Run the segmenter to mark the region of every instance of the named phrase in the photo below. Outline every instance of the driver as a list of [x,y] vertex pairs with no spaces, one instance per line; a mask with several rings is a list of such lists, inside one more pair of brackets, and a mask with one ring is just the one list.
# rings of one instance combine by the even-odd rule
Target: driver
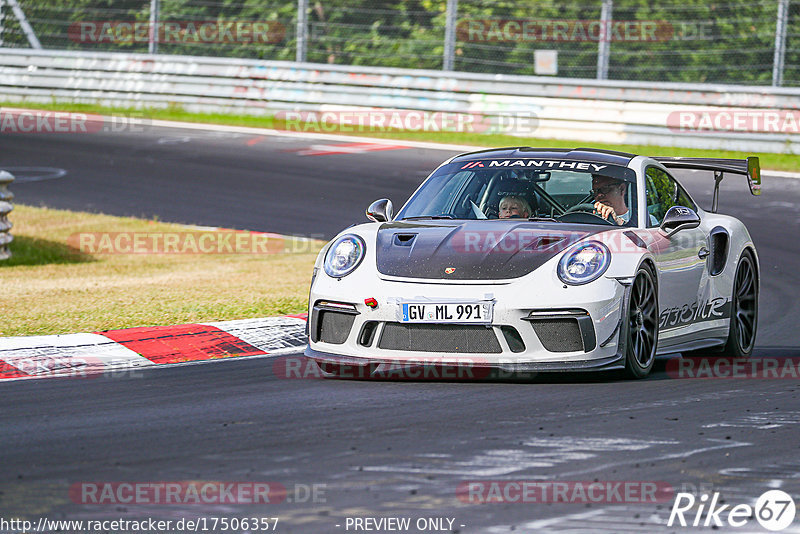
[[595,212],[604,219],[610,219],[614,221],[620,226],[628,222],[631,214],[625,201],[625,193],[627,189],[627,183],[610,177],[599,175],[593,175],[592,180],[592,193],[596,202],[594,203]]
[[511,195],[503,197],[499,204],[499,219],[518,218],[530,218],[532,211],[530,205],[524,198],[516,195]]

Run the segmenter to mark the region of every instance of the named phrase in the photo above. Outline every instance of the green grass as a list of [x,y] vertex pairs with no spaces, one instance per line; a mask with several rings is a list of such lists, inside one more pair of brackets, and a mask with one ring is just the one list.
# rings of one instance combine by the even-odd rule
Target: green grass
[[[793,154],[755,153],[732,151],[604,143],[588,143],[584,141],[573,141],[474,133],[442,132],[394,131],[358,132],[331,132],[347,135],[403,140],[408,140],[474,146],[478,148],[510,146],[534,146],[560,148],[569,148],[589,145],[594,148],[616,150],[646,155],[661,156],[711,157],[742,159],[748,156],[760,156],[762,169],[789,171],[800,171],[800,157]],[[271,115],[258,116],[196,113],[188,112],[179,107],[138,109],[105,107],[85,104],[61,103],[44,104],[19,102],[0,104],[5,107],[29,107],[35,109],[54,110],[106,114],[128,114],[152,119],[276,129],[285,129],[286,122]]]

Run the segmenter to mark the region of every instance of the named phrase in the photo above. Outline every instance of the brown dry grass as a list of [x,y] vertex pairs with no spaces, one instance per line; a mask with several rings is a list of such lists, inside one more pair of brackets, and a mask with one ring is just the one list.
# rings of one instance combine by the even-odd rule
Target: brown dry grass
[[296,253],[250,254],[91,254],[75,249],[67,239],[79,232],[186,232],[188,227],[152,221],[16,205],[10,217],[14,225],[11,259],[0,263],[2,295],[0,309],[0,336],[83,332],[139,326],[176,324],[270,316],[304,311],[313,263],[322,242],[290,243]]

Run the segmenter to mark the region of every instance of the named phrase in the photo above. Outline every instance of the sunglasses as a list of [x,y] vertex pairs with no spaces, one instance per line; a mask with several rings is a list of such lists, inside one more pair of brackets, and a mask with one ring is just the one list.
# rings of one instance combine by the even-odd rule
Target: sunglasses
[[613,184],[591,189],[591,193],[595,195],[600,194],[607,195],[611,192],[616,188],[620,187],[619,185]]

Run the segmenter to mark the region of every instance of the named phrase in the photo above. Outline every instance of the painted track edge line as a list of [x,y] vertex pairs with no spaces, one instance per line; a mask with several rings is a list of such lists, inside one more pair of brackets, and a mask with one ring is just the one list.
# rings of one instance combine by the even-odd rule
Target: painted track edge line
[[409,147],[464,152],[485,149],[486,146],[449,144],[398,139],[373,138],[364,136],[355,136],[340,134],[332,134],[309,132],[296,132],[285,130],[251,127],[188,122],[159,120],[152,120],[148,124],[158,127],[182,129],[190,129],[206,131],[219,131],[233,133],[241,133],[266,136],[273,136],[304,139],[314,139],[334,141],[362,142],[386,145],[396,145],[401,144]]

